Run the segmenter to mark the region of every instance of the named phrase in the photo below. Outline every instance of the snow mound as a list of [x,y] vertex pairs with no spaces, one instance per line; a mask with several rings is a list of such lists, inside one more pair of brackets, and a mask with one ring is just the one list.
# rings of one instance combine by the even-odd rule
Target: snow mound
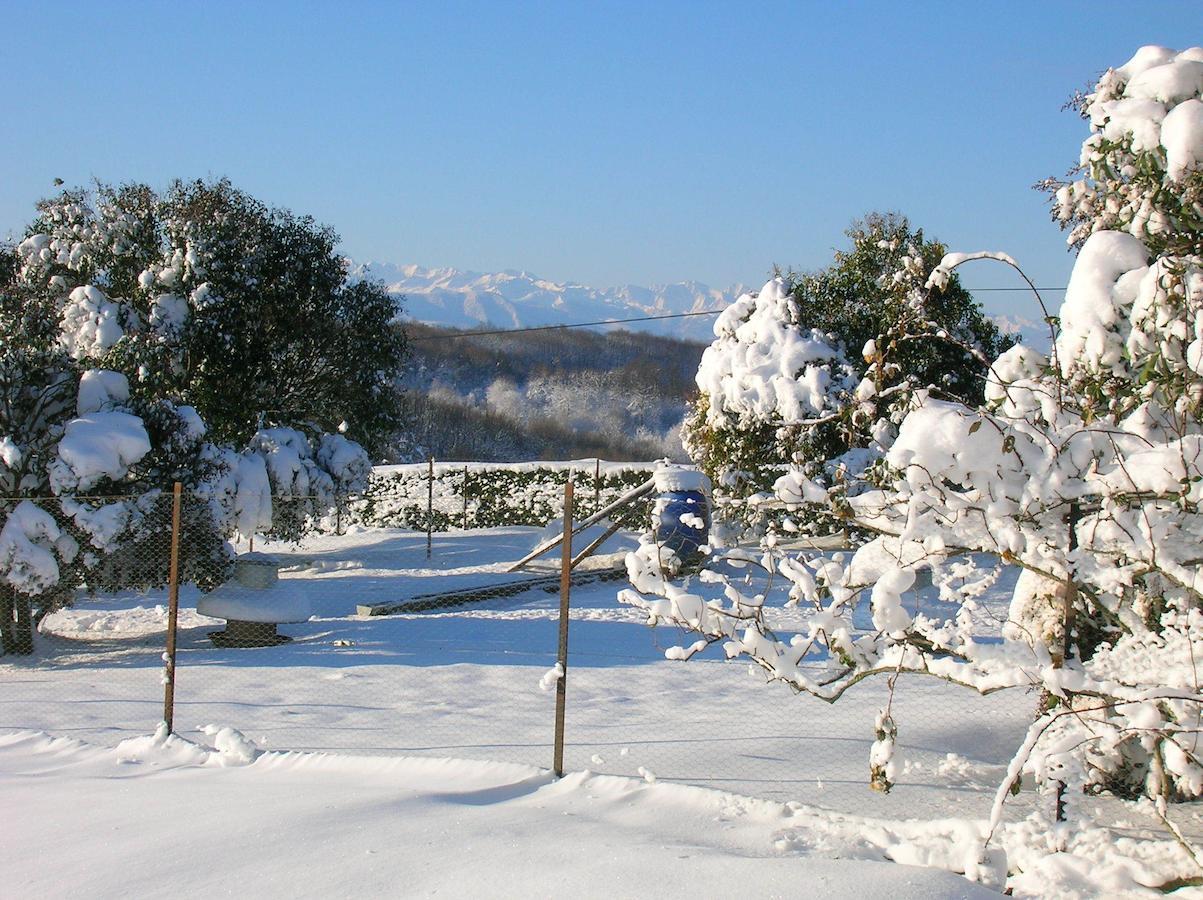
[[662,466],[654,472],[655,489],[660,493],[691,491],[701,492],[709,496],[711,489],[711,484],[709,478],[699,470],[690,466]]

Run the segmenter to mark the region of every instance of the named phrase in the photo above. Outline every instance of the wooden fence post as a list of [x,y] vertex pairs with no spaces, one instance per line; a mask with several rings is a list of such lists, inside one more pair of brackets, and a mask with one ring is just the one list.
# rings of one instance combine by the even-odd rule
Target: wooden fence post
[[468,481],[469,471],[466,465],[463,471],[463,526],[464,530],[468,530]]
[[173,731],[177,631],[179,599],[179,553],[181,522],[181,506],[182,486],[180,482],[176,482],[173,489],[172,500],[172,528],[170,544],[169,581],[168,591],[169,609],[166,645],[164,682],[165,686],[164,703],[164,721],[168,734]]
[[426,557],[429,561],[432,555],[433,504],[434,457],[428,457],[428,495],[427,518],[427,538]]
[[594,499],[595,501],[593,511],[595,512],[601,508],[600,499],[600,458],[596,458],[595,463],[594,492]]
[[573,483],[570,479],[565,486],[563,518],[564,538],[562,543],[560,587],[560,605],[558,658],[559,674],[556,685],[555,729],[553,770],[557,778],[563,777],[563,765],[567,670],[568,664],[568,636],[572,556]]

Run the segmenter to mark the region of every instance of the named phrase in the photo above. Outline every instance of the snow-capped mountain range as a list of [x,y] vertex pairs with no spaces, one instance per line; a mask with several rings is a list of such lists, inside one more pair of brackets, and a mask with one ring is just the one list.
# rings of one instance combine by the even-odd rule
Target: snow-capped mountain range
[[[599,289],[573,282],[555,282],[518,270],[488,273],[373,262],[351,265],[351,276],[384,282],[389,292],[402,299],[401,317],[427,324],[461,328],[487,326],[510,329],[718,311],[751,288],[739,284],[722,291],[692,280],[648,287],[632,285]],[[714,315],[632,322],[613,326],[708,343],[713,339]],[[1016,316],[992,316],[1003,333],[1021,335],[1024,343],[1041,349],[1049,345],[1047,326]]]
[[[389,292],[404,297],[402,317],[429,324],[464,328],[488,325],[509,329],[722,310],[748,287],[736,285],[724,291],[691,281],[648,287],[631,285],[599,289],[572,282],[555,282],[512,269],[497,273],[480,273],[447,268],[428,269],[415,265],[399,265],[371,262],[352,266],[352,275],[385,282]],[[703,316],[636,322],[619,327],[708,342],[712,339],[714,316]]]

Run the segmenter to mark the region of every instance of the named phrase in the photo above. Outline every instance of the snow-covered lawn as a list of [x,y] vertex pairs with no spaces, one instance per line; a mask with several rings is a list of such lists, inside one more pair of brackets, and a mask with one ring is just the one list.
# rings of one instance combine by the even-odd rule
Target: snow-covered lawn
[[[672,629],[647,629],[640,614],[615,602],[620,582],[595,583],[573,589],[565,781],[550,783],[554,693],[539,687],[556,654],[558,597],[538,592],[442,612],[360,618],[354,607],[493,581],[540,537],[534,528],[435,535],[434,559],[425,558],[425,535],[401,531],[370,531],[269,548],[286,559],[280,589],[305,593],[316,614],[309,622],[283,627],[296,641],[264,650],[217,649],[205,637],[222,623],[195,614],[196,591],[184,591],[175,726],[184,739],[227,748],[217,754],[182,743],[161,746],[148,738],[162,714],[163,597],[131,594],[86,601],[47,620],[34,660],[1,663],[0,842],[20,865],[2,876],[23,895],[147,893],[183,886],[188,894],[285,885],[306,895],[417,894],[715,895],[734,889],[750,895],[962,896],[978,889],[956,876],[883,865],[883,860],[970,869],[993,792],[1031,719],[1032,698],[1018,692],[982,698],[934,681],[906,681],[894,702],[903,775],[887,797],[867,789],[873,715],[886,701],[883,685],[864,684],[832,707],[749,674],[747,666],[714,658],[670,663],[663,652],[682,638]],[[37,850],[48,835],[71,850],[49,866]],[[1030,793],[1012,802],[1011,821],[1033,808]],[[634,543],[627,535],[605,549],[615,552]],[[988,603],[1005,605],[1008,583]]]
[[[537,540],[537,529],[516,528],[436,535],[433,560],[425,559],[425,535],[383,530],[310,540],[303,548],[271,547],[289,562],[280,589],[305,593],[317,615],[307,623],[282,628],[297,639],[290,645],[258,650],[216,649],[205,636],[222,623],[195,614],[196,592],[185,592],[177,676],[176,727],[185,736],[210,723],[233,726],[272,749],[449,755],[548,766],[551,760],[554,695],[539,684],[556,657],[558,596],[540,591],[450,611],[367,618],[353,615],[356,604],[393,601],[434,590],[488,584]],[[566,762],[569,768],[670,779],[876,815],[939,816],[952,803],[982,816],[1030,717],[1030,700],[1019,694],[981,699],[934,682],[913,681],[896,699],[906,779],[888,797],[872,793],[866,783],[874,713],[887,701],[880,685],[867,685],[833,707],[750,675],[745,665],[712,658],[670,663],[663,652],[682,637],[673,629],[648,630],[638,612],[616,604],[617,582],[597,582],[574,589],[570,646]],[[164,621],[161,597],[127,596],[89,601],[49,619],[44,629],[63,639],[44,640],[38,660],[4,666],[9,687],[0,710],[0,727],[30,728],[108,745],[150,731],[161,716],[161,661]],[[631,544],[630,538],[618,538],[608,551]]]
[[817,897],[910,898],[998,896],[951,873],[884,862],[873,840],[889,840],[888,830],[852,821],[812,817],[806,808],[694,788],[578,773],[554,783],[544,770],[512,764],[457,760],[266,754],[247,765],[236,744],[226,753],[208,753],[179,741],[159,746],[150,738],[134,739],[115,750],[36,735],[0,736],[0,840],[4,844],[3,892],[7,897],[401,897]]

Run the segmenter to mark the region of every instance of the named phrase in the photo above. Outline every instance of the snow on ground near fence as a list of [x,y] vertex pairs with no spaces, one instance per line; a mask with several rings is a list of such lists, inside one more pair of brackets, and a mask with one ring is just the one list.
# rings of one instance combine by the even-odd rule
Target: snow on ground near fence
[[[314,896],[408,893],[543,895],[596,884],[619,896],[819,893],[841,896],[972,896],[978,887],[942,874],[880,865],[882,859],[963,870],[1006,764],[1031,720],[1033,697],[1015,691],[983,698],[935,681],[908,679],[894,703],[902,775],[887,797],[867,789],[873,717],[886,699],[881,683],[859,685],[833,707],[752,676],[745,665],[711,658],[674,663],[663,654],[684,637],[669,629],[650,629],[614,599],[621,581],[574,587],[571,623],[565,781],[550,785],[554,705],[546,676],[556,660],[557,595],[533,593],[437,612],[360,619],[354,606],[489,582],[543,537],[535,528],[437,534],[429,563],[423,534],[387,529],[311,538],[301,547],[267,546],[285,562],[279,589],[304,593],[317,614],[307,622],[282,627],[297,640],[285,646],[247,650],[214,648],[205,635],[223,623],[197,615],[195,589],[184,590],[175,712],[178,733],[217,752],[182,743],[164,747],[149,738],[162,714],[163,596],[128,594],[87,600],[46,620],[35,658],[0,663],[0,839],[8,852],[4,883],[24,895],[148,893],[164,883],[200,894],[246,886],[301,885]],[[1132,870],[1113,849],[1148,859],[1152,872],[1183,868],[1180,850],[1132,806],[1084,797],[1113,828],[1091,830],[1054,863],[1033,862],[1024,896],[1048,879],[1084,885],[1080,897],[1124,886]],[[1003,839],[1015,862],[1044,839],[1020,820],[1036,803],[1029,791],[1012,800]],[[1001,618],[1013,578],[1006,578],[985,601]],[[1188,833],[1203,834],[1203,822],[1191,806],[1174,812]],[[50,839],[72,852],[56,854],[53,867],[37,860]],[[619,535],[605,551],[633,546],[632,535]],[[778,609],[775,624],[788,630],[793,616]]]
[[873,898],[990,897],[999,895],[947,872],[885,862],[900,833],[877,823],[816,815],[808,809],[680,786],[578,773],[553,783],[544,770],[510,764],[429,759],[383,759],[264,754],[249,764],[235,749],[210,753],[176,740],[165,746],[149,738],[136,738],[115,750],[34,734],[0,735],[0,795],[3,799],[4,887],[9,896],[273,896],[310,897],[417,896],[480,897],[817,896]]
[[[280,629],[296,638],[291,645],[251,650],[213,648],[206,635],[223,624],[196,614],[196,590],[183,591],[175,710],[177,731],[186,735],[212,723],[235,726],[268,748],[457,756],[550,766],[554,693],[539,686],[556,659],[558,596],[540,591],[447,611],[368,618],[354,616],[355,606],[501,581],[505,566],[540,540],[537,528],[510,528],[436,535],[432,561],[425,560],[425,535],[387,530],[311,538],[303,547],[267,546],[284,560],[280,589],[303,592],[316,614],[310,621]],[[566,767],[700,784],[763,797],[888,816],[943,816],[952,803],[965,812],[985,816],[993,790],[1030,720],[1032,699],[1018,692],[981,698],[934,681],[910,679],[895,701],[903,777],[890,796],[875,795],[866,785],[874,714],[886,701],[883,684],[866,684],[834,706],[794,694],[715,654],[687,662],[667,661],[664,652],[683,638],[675,629],[647,629],[639,613],[615,602],[620,582],[598,582],[573,588],[571,618]],[[125,594],[89,601],[47,619],[42,630],[63,639],[43,640],[37,659],[0,666],[6,686],[0,710],[0,728],[35,729],[109,745],[151,730],[161,715],[161,659],[165,612],[161,596]],[[615,537],[603,550],[634,546],[631,535]],[[778,624],[788,628],[790,613],[779,611]]]

